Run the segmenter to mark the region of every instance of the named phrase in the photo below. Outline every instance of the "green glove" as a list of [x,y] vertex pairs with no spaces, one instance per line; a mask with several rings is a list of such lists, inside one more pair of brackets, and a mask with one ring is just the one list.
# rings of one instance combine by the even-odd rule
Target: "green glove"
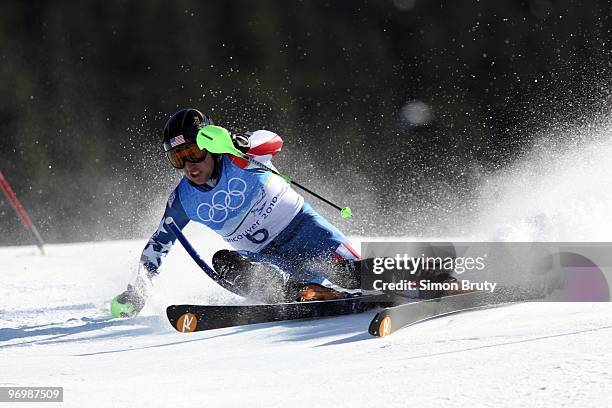
[[145,304],[145,299],[143,295],[130,284],[129,283],[127,290],[113,298],[110,306],[111,314],[114,318],[125,317],[132,317],[136,315],[141,311]]

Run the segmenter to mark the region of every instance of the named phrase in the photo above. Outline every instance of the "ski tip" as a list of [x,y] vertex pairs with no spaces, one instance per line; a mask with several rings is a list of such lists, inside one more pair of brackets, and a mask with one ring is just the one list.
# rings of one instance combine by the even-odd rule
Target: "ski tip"
[[195,314],[187,312],[183,314],[177,319],[176,330],[183,333],[189,333],[195,331],[197,326],[197,318]]
[[390,335],[392,332],[392,321],[391,316],[385,316],[384,317],[382,313],[378,313],[372,321],[368,330],[371,335],[378,337],[384,337]]
[[392,331],[392,323],[391,318],[390,316],[386,316],[380,321],[378,329],[379,337],[384,337],[390,335]]
[[184,333],[188,333],[196,331],[198,323],[198,318],[195,314],[188,310],[179,310],[177,306],[168,306],[166,310],[169,321],[173,328],[179,332]]

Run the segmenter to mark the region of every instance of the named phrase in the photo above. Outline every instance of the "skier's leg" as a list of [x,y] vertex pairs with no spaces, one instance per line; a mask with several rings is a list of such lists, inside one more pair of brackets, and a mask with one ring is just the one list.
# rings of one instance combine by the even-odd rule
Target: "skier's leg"
[[220,282],[223,287],[241,296],[258,299],[267,303],[272,303],[296,301],[325,300],[343,298],[349,294],[328,288],[320,283],[329,283],[319,275],[311,274],[289,274],[278,265],[282,265],[290,270],[295,269],[295,265],[291,265],[287,259],[274,254],[262,254],[245,251],[220,250],[213,255],[213,265],[215,269],[224,279]]
[[[267,254],[281,257],[287,265],[287,270],[308,278],[314,282],[326,285],[328,280],[339,286],[349,289],[355,289],[360,287],[360,256],[350,245],[348,239],[333,225],[315,211],[308,203],[304,202],[303,208],[288,227],[270,244],[261,251],[263,255]],[[318,281],[314,280],[318,275]]]
[[[346,289],[357,289],[361,287],[361,272],[367,263],[372,263],[373,259],[361,259],[359,254],[351,247],[346,237],[333,225],[320,215],[305,202],[301,212],[297,215],[290,225],[269,245],[263,249],[262,253],[282,257],[289,266],[285,269],[293,274],[298,272],[303,276],[310,276],[311,281],[327,285],[330,281],[334,284]],[[427,279],[434,282],[449,282],[456,279],[449,274],[433,269],[422,269],[410,277],[415,280]],[[422,298],[438,297],[441,293],[426,291],[415,291],[412,295]],[[446,257],[455,255],[447,252],[450,248],[442,243],[439,249],[443,249]],[[325,279],[317,281],[311,277],[320,275]],[[433,247],[428,250],[433,251],[431,255],[436,255],[436,251]]]

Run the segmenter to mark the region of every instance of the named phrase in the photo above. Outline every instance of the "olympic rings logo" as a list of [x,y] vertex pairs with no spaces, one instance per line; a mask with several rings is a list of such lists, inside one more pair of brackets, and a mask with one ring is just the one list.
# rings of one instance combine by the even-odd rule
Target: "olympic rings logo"
[[226,220],[229,214],[229,210],[235,210],[241,207],[245,201],[245,194],[247,187],[246,182],[239,178],[235,177],[228,180],[227,190],[221,190],[214,193],[211,202],[213,204],[203,203],[198,206],[196,212],[199,218],[204,222],[220,223]]

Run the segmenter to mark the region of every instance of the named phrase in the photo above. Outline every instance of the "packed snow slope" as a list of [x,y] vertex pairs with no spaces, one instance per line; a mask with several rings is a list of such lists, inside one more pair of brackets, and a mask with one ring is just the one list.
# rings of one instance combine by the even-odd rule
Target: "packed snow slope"
[[[134,276],[144,240],[132,241],[47,245],[47,256],[39,255],[34,247],[0,247],[0,386],[63,386],[65,407],[246,407],[472,407],[609,406],[612,399],[612,303],[530,303],[453,315],[421,323],[384,338],[371,338],[366,331],[374,312],[351,316],[239,327],[187,334],[175,333],[165,319],[165,306],[174,303],[228,303],[240,300],[216,286],[198,269],[178,243],[166,260],[152,297],[140,316],[132,319],[109,319],[108,303]],[[464,226],[465,238],[516,240],[611,240],[611,214],[612,134],[606,126],[590,131],[590,143],[571,143],[562,147],[546,146],[515,166],[486,179],[480,190],[480,215]],[[221,243],[194,225],[185,232],[207,258]]]
[[109,320],[108,301],[123,288],[143,243],[138,241],[47,246],[47,256],[38,255],[33,247],[0,248],[2,282],[0,289],[0,386],[64,386],[64,406],[136,407],[199,406],[273,407],[300,406],[368,407],[379,406],[506,406],[605,406],[610,399],[612,355],[612,305],[608,303],[530,303],[440,318],[408,328],[386,338],[371,338],[366,331],[372,314],[273,324],[264,324],[187,334],[175,333],[163,316],[166,304],[194,301],[219,303],[236,301],[202,275],[179,246],[167,258],[166,271],[157,283],[153,297],[139,318]]

